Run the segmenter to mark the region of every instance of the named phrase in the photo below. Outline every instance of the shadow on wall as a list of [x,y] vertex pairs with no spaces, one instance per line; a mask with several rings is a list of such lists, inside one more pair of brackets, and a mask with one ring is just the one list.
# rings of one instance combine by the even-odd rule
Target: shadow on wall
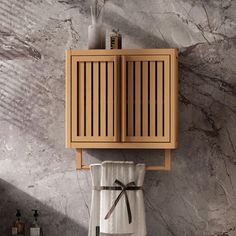
[[[81,226],[76,222],[71,219],[67,216],[50,207],[29,195],[18,189],[4,180],[0,179],[0,217],[1,221],[0,230],[0,235],[5,236],[10,235],[10,228],[15,219],[15,213],[16,209],[21,209],[22,213],[22,219],[26,222],[28,231],[28,228],[33,219],[31,209],[39,209],[41,218],[40,216],[39,220],[41,227],[42,225],[44,235],[48,236],[52,235],[65,236],[77,236],[79,235],[84,236],[88,234],[87,229]],[[25,235],[28,236],[28,234]]]
[[37,42],[33,41],[32,37],[27,36],[33,27],[37,27],[42,17],[38,11],[36,5],[26,1],[2,0],[0,3],[0,19],[1,23],[0,36],[0,81],[1,89],[0,112],[0,119],[19,128],[22,131],[30,135],[52,147],[55,146],[55,142],[48,137],[48,128],[55,118],[53,115],[48,116],[48,107],[52,108],[53,101],[56,99],[60,102],[61,106],[64,106],[64,98],[57,98],[51,89],[48,77],[42,69],[43,60],[42,59],[43,53],[41,48],[36,48]]
[[166,40],[165,42],[164,36],[163,36],[160,31],[159,33],[162,38],[162,39],[158,37],[154,34],[145,30],[141,27],[139,25],[135,24],[127,19],[118,14],[114,11],[107,11],[105,14],[105,23],[109,24],[112,28],[118,28],[121,32],[122,33],[131,37],[134,42],[137,41],[144,48],[169,48],[170,46]]

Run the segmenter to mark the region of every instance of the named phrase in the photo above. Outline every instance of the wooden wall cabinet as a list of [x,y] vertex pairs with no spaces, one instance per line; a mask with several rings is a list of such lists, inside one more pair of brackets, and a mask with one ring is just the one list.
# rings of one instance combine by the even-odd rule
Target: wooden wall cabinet
[[177,117],[178,93],[177,88],[178,80],[177,58],[178,54],[176,49],[123,49],[119,50],[67,50],[66,55],[66,146],[77,149],[78,164],[82,169],[81,156],[81,148],[98,148],[127,149],[131,148],[140,149],[166,149],[165,156],[170,156],[170,149],[177,148]]

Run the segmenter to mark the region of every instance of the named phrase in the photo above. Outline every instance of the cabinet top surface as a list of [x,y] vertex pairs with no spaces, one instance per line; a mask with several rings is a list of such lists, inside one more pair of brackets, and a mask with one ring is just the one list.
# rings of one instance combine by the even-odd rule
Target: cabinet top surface
[[177,55],[178,51],[178,49],[176,48],[156,48],[154,49],[91,49],[93,50],[87,49],[81,49],[83,50],[77,49],[70,49],[66,50],[66,53],[72,56],[75,55],[122,55],[127,54],[125,55],[140,54],[170,54]]

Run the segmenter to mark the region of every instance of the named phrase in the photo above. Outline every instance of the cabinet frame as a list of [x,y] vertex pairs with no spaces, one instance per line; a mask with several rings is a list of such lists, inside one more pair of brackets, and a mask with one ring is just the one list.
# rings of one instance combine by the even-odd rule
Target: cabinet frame
[[[146,170],[154,170],[169,171],[171,168],[171,149],[177,148],[178,118],[177,114],[178,112],[178,54],[177,49],[120,49],[116,50],[67,50],[66,53],[66,147],[75,148],[76,150],[76,168],[80,170],[83,169],[88,170],[89,166],[82,164],[82,148],[90,148],[123,149],[163,149],[165,150],[164,154],[165,162],[163,166],[146,166]],[[124,85],[118,80],[124,79],[124,75],[120,74],[122,70],[120,61],[122,57],[124,61],[126,56],[132,59],[139,57],[144,57],[146,54],[149,58],[157,56],[164,59],[169,58],[168,65],[169,63],[169,90],[170,94],[169,113],[169,119],[170,125],[165,128],[169,129],[169,135],[168,139],[155,139],[154,143],[151,136],[149,141],[147,138],[144,142],[134,142],[139,140],[134,138],[131,142],[127,142],[127,137],[124,136],[124,102],[119,103],[122,93],[122,99],[124,100],[121,85]],[[113,142],[97,142],[96,139],[87,139],[82,142],[82,139],[78,139],[72,130],[75,125],[77,118],[72,112],[75,106],[75,99],[72,95],[72,73],[74,73],[72,64],[73,62],[72,57],[81,56],[85,60],[91,60],[91,56],[98,59],[96,60],[103,61],[107,57],[114,56],[117,79],[117,108],[116,106],[117,116],[116,135],[117,139]],[[121,117],[123,117],[123,122],[121,122]],[[124,67],[123,72],[124,74]]]
[[[66,146],[72,148],[108,148],[115,149],[113,148],[122,149],[120,148],[127,149],[131,148],[140,149],[173,149],[177,147],[177,115],[178,105],[177,96],[178,98],[177,89],[177,77],[178,79],[177,70],[177,49],[122,49],[120,50],[67,50],[66,55]],[[139,54],[142,58],[143,55],[153,56],[152,55],[164,56],[169,56],[170,68],[170,79],[171,83],[170,90],[170,138],[169,142],[161,142],[157,141],[153,142],[141,142],[137,143],[119,142],[106,143],[104,142],[83,142],[77,141],[75,142],[72,138],[72,106],[71,108],[73,98],[71,92],[72,83],[71,79],[72,75],[72,57],[76,56],[80,56],[87,57],[95,56],[99,58],[99,56],[113,56],[117,58],[117,68],[120,67],[119,63],[121,56],[132,56],[133,54],[136,58]],[[117,72],[119,78],[121,77],[120,74],[121,72],[119,68]],[[119,120],[117,124],[118,130],[121,125]],[[119,100],[121,98],[116,98]]]

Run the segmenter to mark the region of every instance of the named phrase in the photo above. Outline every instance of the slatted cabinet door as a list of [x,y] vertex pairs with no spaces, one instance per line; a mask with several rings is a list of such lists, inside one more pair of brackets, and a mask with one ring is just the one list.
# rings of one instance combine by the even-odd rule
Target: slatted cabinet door
[[117,57],[115,56],[73,56],[72,59],[71,92],[72,96],[71,101],[71,111],[72,125],[71,133],[72,142],[115,142],[119,141],[118,103],[118,94]]
[[147,142],[170,142],[170,59],[168,55],[133,55],[135,56],[130,55],[122,57],[122,121],[122,142],[138,142],[142,143]]

